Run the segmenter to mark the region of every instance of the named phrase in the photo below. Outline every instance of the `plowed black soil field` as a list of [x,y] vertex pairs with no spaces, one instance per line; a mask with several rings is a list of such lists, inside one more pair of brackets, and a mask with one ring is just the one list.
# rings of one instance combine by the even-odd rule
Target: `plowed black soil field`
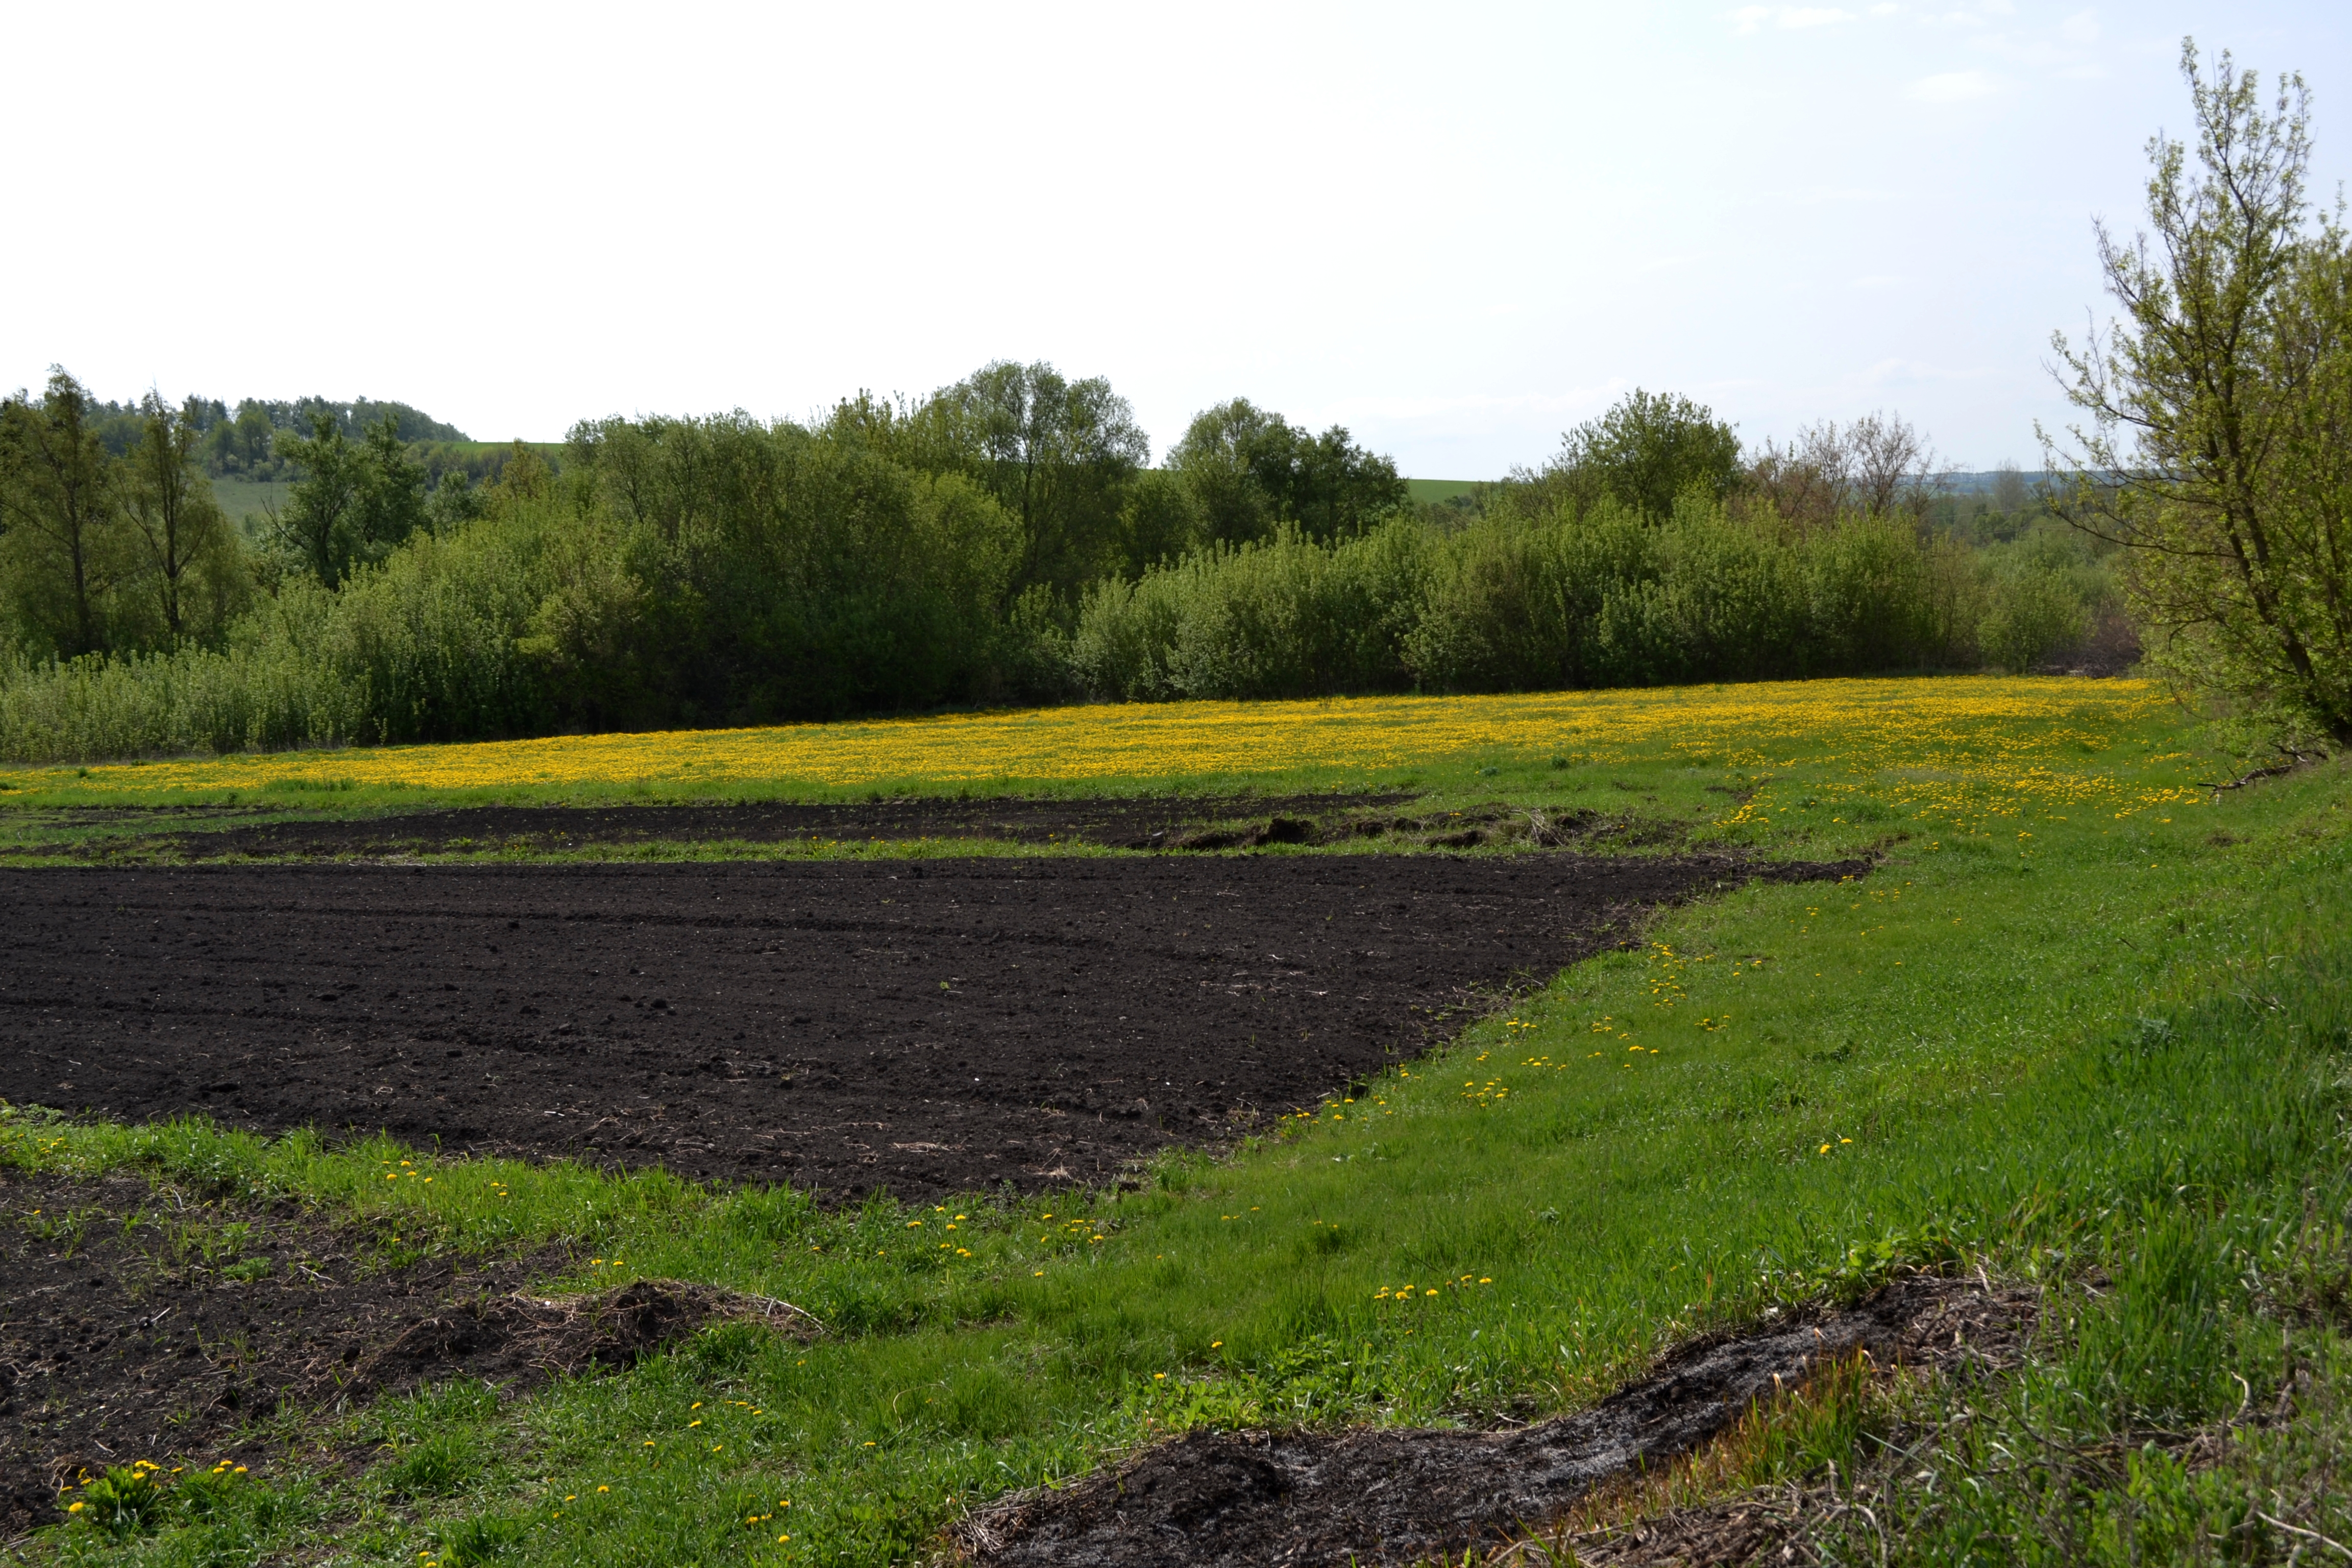
[[232,1126],[376,1130],[448,1150],[572,1156],[719,1178],[788,1180],[840,1196],[1094,1182],[1171,1141],[1212,1142],[1423,1048],[1471,1009],[1625,936],[1645,910],[1756,875],[1805,880],[1862,872],[1862,864],[1755,868],[1712,857],[1620,858],[1533,853],[1478,858],[1402,855],[833,861],[633,866],[315,866],[0,870],[0,1099],[137,1121],[198,1109]]

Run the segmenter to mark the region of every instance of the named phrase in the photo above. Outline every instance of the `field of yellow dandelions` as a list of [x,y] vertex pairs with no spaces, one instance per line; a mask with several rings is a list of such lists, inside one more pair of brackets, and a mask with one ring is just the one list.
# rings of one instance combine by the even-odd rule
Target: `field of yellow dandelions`
[[[424,792],[644,785],[667,795],[767,783],[836,788],[899,784],[947,789],[1121,781],[1158,783],[1307,772],[1370,784],[1420,767],[1477,763],[1579,765],[1675,762],[1769,772],[1799,768],[1828,787],[1867,788],[1890,804],[1978,816],[2021,800],[2128,812],[2159,801],[2120,772],[2144,777],[2167,698],[2144,681],[1970,677],[1837,680],[1475,697],[1403,696],[1283,701],[1096,705],[831,723],[217,757],[12,772],[16,785],[131,800],[173,793],[347,787]],[[1733,824],[1772,809],[1769,794],[1727,819]]]

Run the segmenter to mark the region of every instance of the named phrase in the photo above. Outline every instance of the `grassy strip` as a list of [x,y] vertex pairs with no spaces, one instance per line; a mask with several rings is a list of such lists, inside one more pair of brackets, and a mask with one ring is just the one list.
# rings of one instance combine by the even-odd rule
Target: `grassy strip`
[[[2170,710],[2140,682],[1970,679],[1844,681],[1516,697],[1103,707],[748,731],[698,732],[0,771],[0,853],[21,864],[93,854],[154,855],[151,836],[267,822],[362,818],[469,805],[871,802],[903,797],[1286,796],[1332,792],[1412,793],[1415,816],[1496,804],[1639,821],[1666,842],[1792,855],[1844,856],[1906,843],[1915,828],[1954,843],[1981,840],[2022,813],[2128,821],[2201,798],[2183,784],[2200,775]],[[745,846],[746,858],[788,852],[781,847]]]
[[[1961,776],[1942,816],[1927,815],[1900,768],[1791,771],[1740,805],[1717,796],[1718,829],[1779,850],[1908,832],[1881,872],[1854,885],[1745,889],[1662,923],[1650,948],[1582,964],[1439,1058],[1399,1072],[1224,1163],[1173,1158],[1141,1194],[834,1213],[786,1190],[711,1193],[661,1176],[429,1159],[415,1151],[169,1130],[5,1122],[8,1158],[292,1194],[375,1228],[386,1247],[508,1248],[569,1236],[590,1259],[569,1285],[636,1275],[684,1276],[786,1298],[817,1313],[832,1331],[808,1347],[728,1325],[627,1374],[576,1380],[501,1410],[473,1388],[283,1425],[289,1458],[218,1506],[136,1540],[75,1526],[34,1549],[80,1561],[202,1561],[331,1535],[339,1561],[464,1560],[497,1549],[516,1563],[892,1561],[979,1498],[1080,1471],[1129,1443],[1195,1422],[1476,1419],[1570,1406],[1626,1374],[1672,1337],[1825,1291],[1853,1290],[1901,1263],[1969,1256],[2000,1270],[2059,1280],[2126,1252],[2188,1194],[2298,1193],[2335,1149],[2340,1044],[2308,1031],[2276,1037],[2185,1024],[2208,997],[2340,983],[2347,878],[2343,773],[2313,773],[2216,805],[2177,805],[2179,735],[2152,717],[2105,745],[2137,803],[2091,810],[2030,782],[1994,797]],[[300,1455],[366,1441],[388,1446],[385,1461],[353,1480],[307,1468]],[[1727,775],[1666,756],[1642,764],[1699,793]]]
[[2162,1117],[2138,1179],[2116,1184],[2086,1151],[2097,1206],[2078,1212],[2060,1251],[1994,1249],[1982,1260],[2033,1269],[2047,1282],[2042,1326],[2021,1371],[1999,1382],[1945,1382],[1843,1364],[1670,1471],[1594,1500],[1557,1528],[1491,1560],[1558,1564],[1593,1560],[1645,1525],[1695,1543],[1741,1514],[1804,1542],[1810,1562],[2108,1563],[2296,1561],[2352,1531],[2352,1170],[2341,1160],[2346,1056],[2352,1051],[2352,944],[2294,918],[2333,914],[2338,897],[2279,909],[2273,951],[2220,991],[2140,1020],[2088,1064],[2120,1139],[2168,1094],[2199,1110]]

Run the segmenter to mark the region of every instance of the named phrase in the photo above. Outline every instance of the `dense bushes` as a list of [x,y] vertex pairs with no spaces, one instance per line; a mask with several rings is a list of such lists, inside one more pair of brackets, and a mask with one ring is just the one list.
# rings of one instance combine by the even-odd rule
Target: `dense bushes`
[[1532,517],[1496,508],[1453,532],[1401,516],[1361,537],[1322,547],[1288,532],[1267,543],[1199,552],[1127,582],[1105,582],[1086,601],[1072,650],[1076,675],[1093,695],[1129,699],[1279,696],[1373,689],[1492,690],[1793,678],[1911,668],[2032,668],[2081,637],[2090,606],[2108,592],[2102,575],[2065,537],[2042,533],[2002,550],[1975,551],[1897,521],[1850,515],[1817,530],[1784,531],[1694,497],[1656,523],[1612,501]]
[[1411,682],[1404,652],[1440,541],[1420,525],[1401,518],[1356,539],[1320,545],[1288,527],[1268,542],[1214,545],[1149,570],[1136,583],[1107,579],[1086,598],[1069,657],[1074,677],[1095,695],[1150,700],[1191,696],[1295,696],[1330,691],[1388,689]]
[[[428,507],[413,465],[381,426],[350,489],[394,491],[404,523],[321,569],[296,530],[229,549],[214,531],[183,578],[194,605],[206,570],[235,562],[247,581],[236,615],[188,616],[186,634],[126,645],[68,641],[0,608],[0,758],[23,761],[781,721],[1011,700],[1296,696],[1354,691],[1523,689],[2037,664],[2076,641],[2114,593],[2081,541],[2044,521],[1974,544],[1920,512],[1824,505],[1784,515],[1771,485],[1725,479],[1726,429],[1685,439],[1643,424],[1705,419],[1679,401],[1652,398],[1570,451],[1576,461],[1491,488],[1473,505],[1413,509],[1390,467],[1334,431],[1314,437],[1241,402],[1204,414],[1169,469],[1138,468],[1140,437],[1107,386],[1001,364],[913,408],[853,399],[814,426],[722,416],[603,421],[578,426],[557,466],[518,444],[489,485]],[[97,476],[88,528],[128,549],[146,489],[72,424],[72,388],[13,408],[27,452],[47,439]],[[19,478],[10,537],[26,562],[69,521],[66,490]],[[1663,517],[1645,500],[1683,458],[1709,463]],[[70,608],[70,580],[47,563],[18,585]],[[302,490],[332,489],[323,425]],[[195,477],[188,515],[215,519]]]
[[789,439],[774,456],[775,485],[733,508],[675,520],[615,518],[602,507],[593,468],[562,482],[525,469],[494,491],[487,516],[446,536],[422,534],[335,592],[294,576],[218,646],[35,664],[20,657],[0,675],[0,754],[17,759],[470,738],[590,728],[833,716],[877,708],[975,701],[998,693],[997,661],[1017,663],[1024,618],[999,610],[1015,546],[1003,511],[962,478],[918,476],[856,449]]

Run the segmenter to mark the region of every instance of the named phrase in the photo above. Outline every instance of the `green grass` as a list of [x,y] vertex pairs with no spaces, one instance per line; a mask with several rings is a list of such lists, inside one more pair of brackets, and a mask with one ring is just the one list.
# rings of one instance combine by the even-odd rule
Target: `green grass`
[[1410,500],[1418,503],[1440,503],[1471,494],[1483,484],[1490,481],[1410,479],[1406,482]]
[[[1070,799],[1207,795],[1247,800],[1363,791],[1410,795],[1416,816],[1499,803],[1553,811],[1590,810],[1610,818],[1673,825],[1683,840],[1695,844],[1750,843],[1754,833],[1718,826],[1727,795],[1754,776],[1736,769],[1692,766],[1679,758],[1650,758],[1628,763],[1556,765],[1547,757],[1438,756],[1381,770],[1309,768],[1227,773],[1082,780],[1007,779],[1000,788],[942,787],[919,776],[837,788],[803,781],[594,781],[429,791],[365,784],[320,789],[304,779],[250,792],[200,791],[161,798],[152,806],[125,805],[121,795],[76,790],[69,769],[0,773],[0,853],[17,865],[37,846],[73,853],[133,850],[157,836],[273,822],[364,819],[469,806],[873,803],[918,797]],[[1834,856],[1863,849],[1885,836],[1885,823],[1835,822],[1836,811],[1807,807],[1766,847],[1775,853]],[[772,844],[702,843],[646,848],[656,858],[739,858],[807,852]],[[986,845],[969,840],[933,846],[924,853],[1097,853],[1088,845]],[[908,845],[833,846],[825,854],[907,854]],[[630,858],[636,849],[601,852]],[[561,858],[533,849],[530,858]]]
[[250,530],[262,525],[273,508],[282,512],[288,504],[292,486],[290,481],[257,481],[229,478],[211,479],[213,492],[225,515],[233,522]]
[[[987,1496],[1079,1473],[1141,1440],[1187,1425],[1523,1418],[1585,1403],[1677,1337],[1792,1301],[1853,1292],[1896,1266],[1958,1261],[2070,1290],[2107,1269],[2062,1374],[2110,1420],[2192,1423],[2281,1378],[2290,1352],[2258,1285],[2294,1275],[2315,1213],[2341,1215],[2351,788],[2338,763],[2160,816],[2046,810],[1964,828],[1883,809],[1894,775],[1776,770],[1770,817],[1721,825],[1736,771],[1664,756],[1595,772],[1452,761],[1407,771],[1443,798],[1627,804],[1768,853],[1814,855],[1879,844],[1886,863],[1857,883],[1742,888],[1659,921],[1646,948],[1580,964],[1455,1045],[1232,1155],[1166,1159],[1140,1193],[828,1212],[790,1190],[709,1191],[665,1176],[434,1158],[393,1145],[72,1124],[20,1113],[0,1123],[5,1157],[298,1199],[369,1226],[389,1250],[506,1251],[570,1238],[583,1261],[555,1289],[645,1275],[706,1280],[793,1300],[828,1326],[812,1345],[729,1324],[630,1373],[571,1380],[505,1407],[468,1386],[341,1415],[278,1418],[284,1454],[196,1517],[174,1511],[131,1537],[77,1525],[39,1538],[33,1557],[90,1562],[224,1562],[332,1539],[334,1561],[565,1563],[897,1561]],[[2114,767],[2158,784],[2201,774],[2175,720],[2116,739]],[[383,1455],[355,1477],[310,1458],[358,1445]],[[436,1177],[385,1180],[404,1158]]]

